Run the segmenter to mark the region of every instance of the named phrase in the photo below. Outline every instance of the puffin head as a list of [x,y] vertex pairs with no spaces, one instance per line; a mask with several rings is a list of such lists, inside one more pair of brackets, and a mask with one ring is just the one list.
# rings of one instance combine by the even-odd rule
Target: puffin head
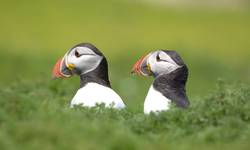
[[177,106],[184,108],[187,108],[189,105],[189,101],[187,96],[186,93],[185,87],[188,76],[188,69],[184,62],[176,51],[168,50],[159,50],[150,53],[144,57],[143,57],[137,61],[133,67],[132,72],[132,73],[140,75],[149,76],[154,76],[153,86],[155,90],[159,91],[161,93],[166,97],[171,100],[175,102]]
[[58,60],[54,67],[52,75],[53,78],[61,78],[70,77],[75,74],[76,75],[83,75],[96,69],[99,65],[103,59],[105,59],[104,55],[93,45],[89,43],[82,43],[76,45],[69,50],[64,56],[64,57]]
[[182,67],[186,65],[184,63],[183,61],[177,52],[170,50],[160,50],[149,53],[148,55],[147,55],[140,58],[134,65],[132,71],[133,74],[148,76],[152,76],[156,77],[160,75],[167,74],[169,74]]

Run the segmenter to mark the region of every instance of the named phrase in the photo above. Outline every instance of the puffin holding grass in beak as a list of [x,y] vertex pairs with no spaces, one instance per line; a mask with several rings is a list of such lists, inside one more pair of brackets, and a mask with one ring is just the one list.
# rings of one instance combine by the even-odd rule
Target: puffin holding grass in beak
[[150,53],[144,57],[138,60],[133,67],[132,72],[134,74],[148,76],[153,76],[154,80],[151,86],[144,102],[144,114],[148,114],[151,112],[156,113],[170,109],[170,105],[173,101],[178,107],[187,108],[189,105],[189,101],[186,92],[185,87],[188,76],[188,69],[184,62],[176,51],[168,50],[159,50]]
[[63,58],[58,60],[58,61],[54,67],[52,74],[53,78],[66,78],[71,76],[76,75],[80,76],[80,88],[75,95],[71,101],[71,107],[78,105],[89,107],[93,107],[97,104],[105,104],[105,107],[110,107],[118,109],[121,109],[125,107],[125,105],[120,97],[111,87],[108,75],[108,64],[106,59],[104,55],[93,45],[89,43],[82,43],[77,45],[72,48],[65,54]]

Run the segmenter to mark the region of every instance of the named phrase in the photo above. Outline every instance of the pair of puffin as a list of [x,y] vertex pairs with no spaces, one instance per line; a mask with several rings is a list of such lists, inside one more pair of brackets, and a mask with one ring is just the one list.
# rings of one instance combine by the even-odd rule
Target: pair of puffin
[[[66,78],[75,75],[80,76],[80,87],[71,101],[71,107],[78,105],[89,107],[93,107],[97,104],[105,104],[105,107],[121,109],[126,107],[122,99],[111,87],[108,74],[108,63],[103,53],[90,43],[81,43],[73,47],[65,54],[63,58],[59,59],[55,65],[52,74],[53,78]],[[149,90],[144,103],[144,113],[148,114],[152,112],[156,113],[168,110],[170,108],[170,104],[173,102],[179,107],[185,108],[189,106],[189,101],[186,94],[185,86],[188,76],[188,69],[187,67],[177,52],[169,50],[158,50],[153,52],[152,52],[138,60],[133,67],[132,72],[134,74],[154,77],[154,81]]]

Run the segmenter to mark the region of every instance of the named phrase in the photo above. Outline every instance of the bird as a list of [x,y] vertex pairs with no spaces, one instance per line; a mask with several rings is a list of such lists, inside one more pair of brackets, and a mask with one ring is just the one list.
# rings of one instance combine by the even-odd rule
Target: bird
[[66,54],[60,59],[57,62],[54,66],[52,73],[52,79],[63,78],[67,78],[76,75],[80,76],[80,87],[73,98],[70,103],[70,107],[79,106],[90,107],[94,107],[100,104],[104,104],[105,108],[110,108],[121,109],[125,108],[125,104],[121,98],[112,88],[109,80],[108,69],[108,64],[107,60],[101,51],[92,44],[90,43],[81,43],[74,46],[66,52]]
[[188,77],[188,68],[180,56],[176,51],[172,50],[157,50],[151,52],[145,56],[141,57],[134,65],[132,69],[131,73],[137,75],[149,76],[153,76],[154,78],[153,82],[149,90],[144,102],[144,114],[156,113],[157,114],[161,112],[169,110],[171,103],[175,103],[177,107],[183,108],[187,108],[190,104],[189,100],[187,96],[185,87]]

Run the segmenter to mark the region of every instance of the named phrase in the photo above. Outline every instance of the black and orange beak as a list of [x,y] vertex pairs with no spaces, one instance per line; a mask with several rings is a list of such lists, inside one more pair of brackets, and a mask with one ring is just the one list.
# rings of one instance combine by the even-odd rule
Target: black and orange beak
[[73,75],[72,69],[75,67],[71,65],[67,65],[65,60],[65,56],[64,58],[59,59],[55,65],[52,72],[52,77],[53,79],[60,78],[64,78],[69,77]]
[[138,75],[151,76],[152,74],[151,68],[149,63],[147,61],[149,55],[145,56],[144,56],[139,59],[134,65],[131,72],[133,74]]

